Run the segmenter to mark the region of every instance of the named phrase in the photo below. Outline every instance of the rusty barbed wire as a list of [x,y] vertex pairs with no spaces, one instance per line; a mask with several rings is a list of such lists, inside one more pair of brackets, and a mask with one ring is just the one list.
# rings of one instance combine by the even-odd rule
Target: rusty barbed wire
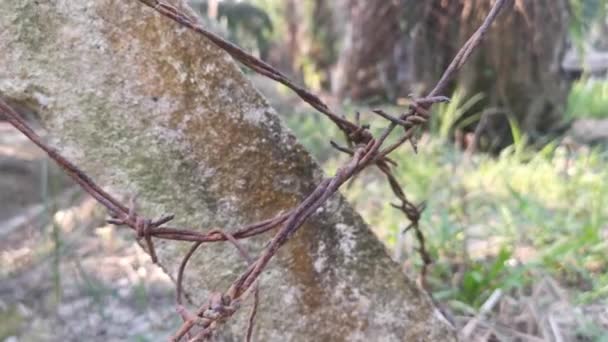
[[[334,113],[320,98],[293,82],[271,66],[233,44],[205,29],[196,18],[192,18],[172,5],[160,0],[136,0],[156,10],[164,16],[204,36],[235,59],[252,70],[287,86],[314,108],[326,116],[344,132],[349,147],[342,147],[332,141],[330,145],[351,156],[350,161],[340,168],[333,177],[324,179],[300,204],[288,212],[260,222],[233,229],[231,235],[221,228],[202,233],[193,228],[171,227],[166,225],[175,217],[166,215],[154,220],[142,216],[137,213],[134,197],[127,206],[105,191],[80,169],[43,141],[17,112],[0,98],[0,111],[12,125],[43,150],[78,184],[110,212],[109,223],[128,227],[135,231],[138,239],[144,239],[146,248],[153,261],[157,262],[153,239],[193,242],[191,249],[184,257],[178,271],[176,286],[178,312],[185,321],[170,340],[178,342],[187,337],[189,341],[201,341],[210,337],[220,324],[229,319],[240,307],[243,301],[253,292],[254,302],[248,323],[246,338],[248,342],[251,338],[259,299],[257,283],[259,276],[276,253],[297,231],[309,217],[346,183],[369,166],[374,165],[386,176],[391,189],[400,203],[392,205],[405,215],[411,223],[404,231],[414,229],[419,245],[419,252],[424,264],[421,273],[421,284],[425,287],[425,277],[431,260],[419,222],[425,204],[415,205],[409,201],[391,169],[396,163],[387,156],[408,141],[417,152],[416,130],[430,119],[429,109],[435,103],[449,101],[447,97],[438,95],[446,89],[449,82],[479,44],[507,1],[497,0],[481,26],[464,45],[428,96],[420,99],[414,99],[406,112],[396,116],[377,110],[372,112],[390,122],[377,139],[369,132],[369,126],[360,124],[358,114],[356,123]],[[232,284],[225,293],[216,292],[193,314],[182,306],[182,283],[188,261],[203,243],[230,242],[247,262],[249,266]],[[277,228],[279,229],[257,259],[252,259],[237,241],[267,232]],[[396,142],[387,147],[382,147],[388,137],[399,126],[405,132]]]

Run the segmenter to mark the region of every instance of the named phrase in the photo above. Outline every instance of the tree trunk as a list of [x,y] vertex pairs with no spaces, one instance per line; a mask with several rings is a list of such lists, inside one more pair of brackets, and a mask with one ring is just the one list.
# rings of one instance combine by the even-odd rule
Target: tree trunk
[[[345,48],[339,69],[338,95],[356,100],[379,98],[392,100],[410,93],[422,94],[435,83],[462,45],[479,26],[489,11],[493,0],[416,1],[398,0],[350,0],[350,23]],[[569,17],[568,0],[514,0],[495,23],[483,45],[461,72],[456,82],[470,96],[480,92],[486,97],[475,109],[494,108],[493,112],[503,114],[487,120],[486,135],[497,138],[496,144],[504,145],[511,136],[506,115],[515,117],[525,132],[535,137],[548,133],[561,126],[570,83],[561,71],[560,65],[567,48]]]
[[[3,0],[0,13],[0,96],[25,104],[36,110],[49,133],[52,144],[112,193],[123,196],[138,194],[139,208],[144,216],[155,217],[168,212],[176,213],[175,224],[203,229],[224,228],[229,231],[236,226],[271,217],[292,207],[310,193],[323,176],[319,168],[228,56],[206,40],[160,16],[137,1],[113,0],[72,1]],[[455,340],[455,334],[442,320],[427,298],[388,256],[383,246],[341,196],[334,196],[280,252],[261,278],[261,305],[255,327],[255,341],[351,341],[355,340],[410,341],[438,341]],[[223,291],[243,269],[243,263],[230,245],[207,245],[191,259],[184,283],[186,292],[195,304],[204,303],[211,291]],[[156,241],[159,262],[171,276],[175,276],[180,262],[191,245],[170,241]],[[221,335],[227,340],[242,340],[249,309],[244,308],[222,328]],[[266,235],[243,243],[251,253],[259,252],[270,236]]]
[[219,1],[217,0],[210,0],[208,1],[207,16],[211,19],[217,19],[218,15],[218,11]]
[[331,90],[331,69],[336,63],[339,55],[340,37],[340,27],[339,15],[335,10],[338,1],[313,0],[311,5],[312,9],[309,21],[309,28],[311,40],[310,46],[309,57],[315,65],[315,72],[319,75],[320,81],[320,88],[326,90]]
[[[457,83],[464,88],[469,96],[482,92],[486,99],[479,106],[498,108],[501,113],[513,116],[527,133],[535,137],[548,133],[561,125],[570,84],[561,71],[561,63],[567,47],[569,16],[568,0],[520,0],[511,2],[511,6],[498,18],[483,45],[461,72]],[[416,39],[415,48],[417,52],[416,79],[422,81],[427,87],[433,84],[461,46],[481,23],[494,1],[488,0],[473,0],[447,1],[435,0],[428,9]],[[488,121],[497,126],[496,120],[506,121],[504,115]],[[507,124],[502,124],[506,134],[510,136]],[[500,132],[494,131],[491,135],[500,135]]]
[[411,84],[411,59],[409,46],[411,41],[409,33],[420,16],[424,7],[424,1],[414,0],[344,0],[344,9],[347,13],[348,26],[343,51],[337,68],[334,91],[342,98],[357,100],[376,98],[383,100],[394,100],[398,97],[407,95]]
[[280,6],[276,5],[284,22],[278,24],[277,31],[283,33],[278,36],[271,53],[270,62],[284,71],[298,81],[315,90],[330,89],[331,76],[330,69],[335,64],[338,52],[339,38],[335,16],[334,3],[323,0],[284,0]]
[[300,43],[302,15],[302,4],[297,0],[286,0],[285,9],[285,15],[287,35],[286,42],[287,52],[291,67],[296,75],[298,74],[297,61],[301,47]]

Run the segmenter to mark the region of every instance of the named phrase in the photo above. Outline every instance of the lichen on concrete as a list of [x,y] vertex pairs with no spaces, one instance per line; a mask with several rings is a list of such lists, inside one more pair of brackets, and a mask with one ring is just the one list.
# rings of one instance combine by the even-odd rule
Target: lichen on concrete
[[[206,40],[158,15],[137,1],[109,0],[71,1],[3,0],[0,15],[0,95],[35,107],[55,146],[111,192],[124,198],[137,193],[142,213],[154,217],[170,212],[176,214],[175,224],[206,230],[217,228],[232,230],[239,225],[272,217],[292,207],[312,191],[323,175],[318,166],[226,54]],[[455,339],[452,330],[438,318],[430,302],[401,271],[363,221],[340,195],[336,195],[313,216],[280,252],[262,277],[261,288],[263,298],[256,325],[256,341],[300,341],[383,340],[443,341]],[[230,245],[215,244],[203,247],[191,260],[185,281],[185,290],[196,304],[205,301],[210,291],[224,290],[245,266]],[[179,263],[190,245],[171,241],[156,241],[160,263],[171,276],[175,276]],[[247,310],[243,310],[222,331],[226,338],[242,338]],[[253,253],[259,253],[270,234],[243,243]]]

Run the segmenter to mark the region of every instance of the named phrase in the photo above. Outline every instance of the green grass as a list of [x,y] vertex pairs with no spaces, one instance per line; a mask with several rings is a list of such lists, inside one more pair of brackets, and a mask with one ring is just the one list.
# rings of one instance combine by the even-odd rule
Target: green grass
[[570,118],[608,118],[608,81],[603,81],[581,79],[573,84],[571,91],[568,98],[567,115]]
[[11,307],[0,308],[0,339],[4,340],[10,337],[18,334],[22,326],[26,320],[15,306],[9,306]]
[[[596,301],[608,296],[608,244],[605,240],[608,228],[608,152],[584,148],[574,153],[552,143],[540,151],[533,151],[526,146],[526,137],[518,133],[517,125],[512,125],[513,134],[517,136],[516,143],[497,157],[480,154],[470,157],[455,149],[440,136],[424,136],[420,144],[420,153],[414,154],[406,144],[392,156],[399,164],[394,170],[413,202],[427,201],[428,205],[420,224],[427,237],[430,251],[435,261],[429,277],[429,282],[436,298],[451,303],[456,307],[477,308],[499,287],[505,290],[524,289],[542,275],[553,275],[565,286],[573,290],[579,301]],[[409,222],[388,204],[393,200],[389,186],[376,170],[367,170],[352,186],[343,188],[343,192],[389,248],[404,250],[400,260],[414,276],[419,270],[422,263],[415,250],[416,242],[411,236],[402,237],[401,232]],[[329,148],[328,138],[341,139],[340,134],[324,119],[315,119],[310,115],[289,117],[289,123],[306,146],[321,160],[328,173],[333,172],[346,158]]]
[[433,112],[430,123],[430,131],[444,141],[448,141],[452,136],[454,129],[466,126],[474,122],[479,121],[481,113],[470,115],[465,119],[461,120],[469,111],[483,99],[483,94],[479,93],[469,97],[467,96],[463,89],[459,88],[454,93],[451,98],[450,102],[436,104],[433,108]]

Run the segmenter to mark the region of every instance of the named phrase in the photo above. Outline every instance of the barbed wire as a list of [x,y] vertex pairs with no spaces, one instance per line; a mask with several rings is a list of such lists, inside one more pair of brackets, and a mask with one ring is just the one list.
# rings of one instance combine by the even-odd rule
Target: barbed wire
[[[177,23],[203,36],[245,66],[290,88],[304,101],[331,120],[344,133],[348,147],[343,147],[333,141],[329,142],[333,147],[350,156],[350,160],[338,170],[334,176],[322,180],[313,192],[294,208],[273,218],[233,229],[213,229],[203,234],[195,228],[173,227],[166,225],[173,219],[174,215],[164,215],[157,219],[146,218],[137,212],[135,197],[126,205],[104,190],[80,169],[43,141],[16,110],[0,99],[0,112],[6,117],[7,121],[43,150],[78,184],[110,212],[109,223],[130,228],[135,232],[138,239],[143,239],[147,250],[154,262],[158,263],[153,240],[158,239],[192,242],[192,247],[184,257],[178,271],[176,286],[178,310],[184,322],[170,340],[178,342],[186,338],[190,341],[202,341],[211,337],[216,329],[238,311],[242,302],[253,293],[254,301],[245,338],[250,342],[259,300],[258,281],[260,275],[276,253],[321,206],[343,185],[369,166],[375,166],[385,175],[392,191],[399,203],[392,205],[406,216],[411,223],[404,232],[413,229],[419,244],[418,251],[423,262],[421,273],[421,286],[426,287],[426,274],[432,261],[419,222],[425,203],[416,205],[409,201],[392,170],[396,164],[388,155],[407,142],[417,151],[416,131],[430,119],[430,107],[435,103],[449,101],[447,97],[439,95],[447,89],[448,84],[478,46],[508,0],[497,0],[481,26],[463,46],[433,89],[426,97],[414,100],[404,113],[394,116],[378,109],[372,112],[389,123],[378,137],[374,137],[368,126],[360,123],[358,113],[356,123],[336,114],[317,96],[297,84],[268,64],[204,28],[198,19],[187,14],[173,5],[161,0],[137,0]],[[189,312],[182,304],[182,284],[187,264],[192,255],[205,243],[230,242],[247,262],[248,267],[231,285],[226,292],[214,292],[207,302],[194,313]],[[255,260],[249,254],[238,241],[267,232],[274,229],[279,230]],[[402,136],[393,144],[384,146],[388,137],[398,127],[403,129]]]

